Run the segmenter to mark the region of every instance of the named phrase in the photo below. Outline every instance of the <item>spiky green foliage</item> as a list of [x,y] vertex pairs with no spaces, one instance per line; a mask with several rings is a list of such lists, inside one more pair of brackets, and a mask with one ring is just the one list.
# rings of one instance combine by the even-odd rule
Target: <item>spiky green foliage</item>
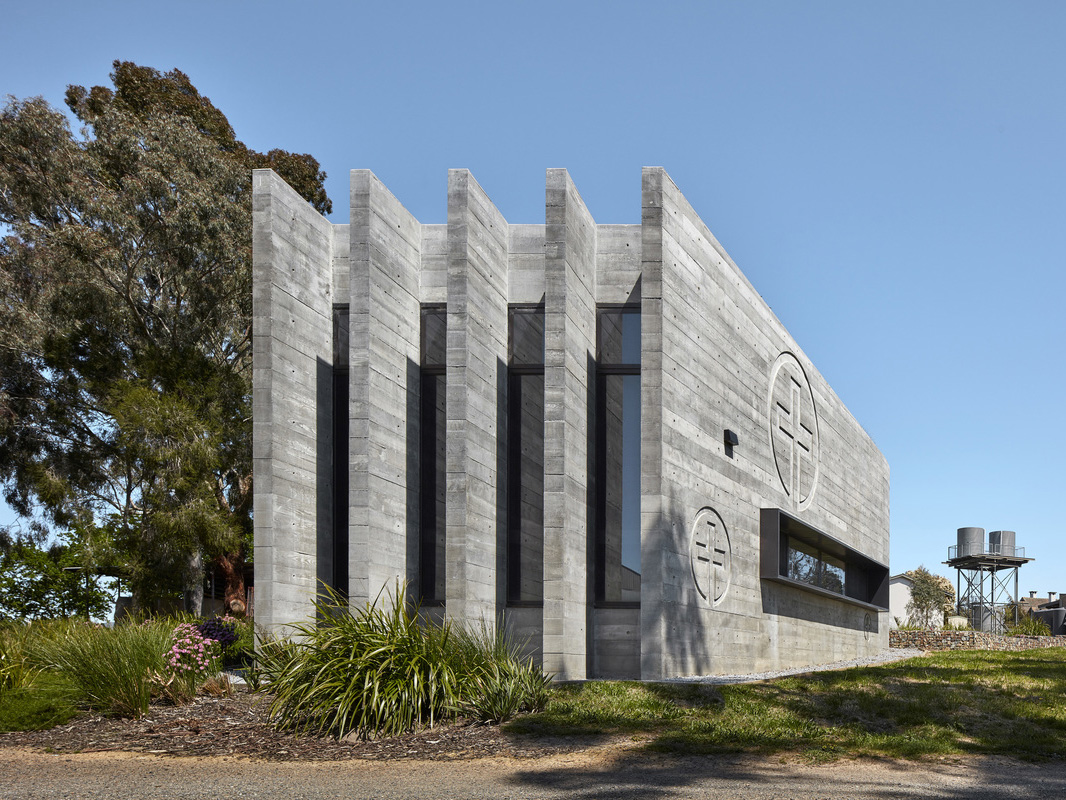
[[543,707],[548,679],[532,662],[520,658],[516,648],[502,635],[466,631],[447,622],[437,623],[419,618],[418,610],[403,602],[403,589],[398,589],[391,599],[371,604],[353,613],[328,599],[318,605],[318,619],[294,626],[294,640],[265,642],[261,645],[259,666],[265,690],[273,695],[270,714],[277,726],[303,732],[342,736],[354,732],[362,736],[397,734],[420,726],[433,725],[463,712],[483,720],[502,721],[518,712]]
[[136,606],[164,606],[187,588],[202,587],[202,559],[215,557],[228,577],[227,598],[242,593],[240,557],[251,535],[250,381],[251,331],[251,166],[273,165],[321,210],[329,209],[315,159],[280,151],[257,155],[237,140],[224,115],[178,71],[167,73],[116,61],[112,88],[69,87],[67,103],[87,128],[75,136],[64,115],[40,99],[10,100],[0,113],[0,269],[0,475],[6,500],[22,515],[40,514],[57,528],[80,532],[93,562],[123,564],[131,575]]
[[1009,626],[1007,630],[1007,635],[1014,636],[1051,636],[1051,630],[1049,625],[1044,621],[1034,617],[1026,616],[1020,620],[1018,624]]
[[31,634],[30,627],[24,623],[0,623],[0,699],[12,690],[25,688],[31,685],[39,671],[32,666],[26,651],[26,644]]
[[38,636],[28,644],[30,660],[42,668],[56,672],[74,687],[78,697],[95,710],[118,716],[139,717],[146,713],[153,695],[159,692],[170,676],[165,659],[172,640],[173,624],[169,621],[157,620],[139,624],[120,624],[112,629],[72,620],[51,622],[47,633]]

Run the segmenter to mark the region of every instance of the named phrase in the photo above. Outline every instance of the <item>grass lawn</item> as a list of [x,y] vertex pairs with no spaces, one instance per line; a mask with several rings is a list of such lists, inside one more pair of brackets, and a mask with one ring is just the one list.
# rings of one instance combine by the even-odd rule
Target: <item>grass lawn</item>
[[754,684],[719,686],[598,681],[556,687],[545,712],[524,717],[505,727],[514,732],[556,735],[628,735],[647,740],[649,749],[681,753],[788,752],[819,760],[849,755],[868,755],[908,758],[947,754],[998,754],[1033,760],[1066,757],[1066,648],[1009,653],[978,651],[945,652],[880,666],[807,674]]
[[31,686],[7,690],[0,697],[0,731],[42,730],[66,723],[77,713],[77,693],[72,685],[52,673],[42,672],[35,677]]

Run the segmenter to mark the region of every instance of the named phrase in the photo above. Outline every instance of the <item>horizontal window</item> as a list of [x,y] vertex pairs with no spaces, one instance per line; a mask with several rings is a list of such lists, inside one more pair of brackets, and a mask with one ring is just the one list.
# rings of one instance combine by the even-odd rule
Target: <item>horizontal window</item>
[[762,579],[784,583],[825,596],[832,597],[876,611],[888,611],[888,567],[780,509],[764,507],[761,511],[760,532],[760,575]]
[[846,570],[844,561],[820,550],[816,547],[793,537],[786,537],[783,541],[785,551],[786,577],[809,584],[843,595],[845,591]]

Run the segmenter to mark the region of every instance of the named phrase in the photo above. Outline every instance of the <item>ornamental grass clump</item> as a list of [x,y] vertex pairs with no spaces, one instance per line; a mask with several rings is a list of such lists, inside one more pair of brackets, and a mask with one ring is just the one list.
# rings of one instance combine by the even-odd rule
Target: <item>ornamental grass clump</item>
[[159,676],[167,674],[165,656],[171,644],[172,623],[152,621],[141,625],[123,624],[108,628],[83,622],[72,622],[57,628],[54,635],[38,638],[33,642],[30,655],[42,668],[56,670],[73,685],[78,695],[93,709],[117,716],[139,717],[147,712],[153,693],[157,691]]
[[0,699],[9,691],[25,688],[31,685],[39,670],[32,666],[27,651],[27,642],[31,635],[31,625],[20,622],[2,622],[0,626]]
[[[273,695],[269,714],[279,728],[341,737],[354,732],[363,737],[398,734],[422,726],[431,726],[462,714],[495,721],[523,709],[543,706],[547,678],[530,662],[522,668],[516,650],[501,636],[470,633],[447,622],[437,623],[419,618],[418,609],[403,602],[404,588],[398,586],[387,608],[376,602],[353,613],[330,597],[317,605],[318,619],[294,626],[294,640],[271,640],[261,643],[258,662],[265,689]],[[527,691],[539,681],[523,675],[523,669],[539,674],[540,693]]]

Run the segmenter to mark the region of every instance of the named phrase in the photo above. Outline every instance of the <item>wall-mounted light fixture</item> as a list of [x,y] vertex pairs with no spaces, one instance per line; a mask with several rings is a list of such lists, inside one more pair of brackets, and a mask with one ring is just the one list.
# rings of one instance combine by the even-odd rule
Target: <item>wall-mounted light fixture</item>
[[739,441],[737,434],[731,430],[727,429],[724,432],[724,442],[727,447],[733,447],[738,445]]

